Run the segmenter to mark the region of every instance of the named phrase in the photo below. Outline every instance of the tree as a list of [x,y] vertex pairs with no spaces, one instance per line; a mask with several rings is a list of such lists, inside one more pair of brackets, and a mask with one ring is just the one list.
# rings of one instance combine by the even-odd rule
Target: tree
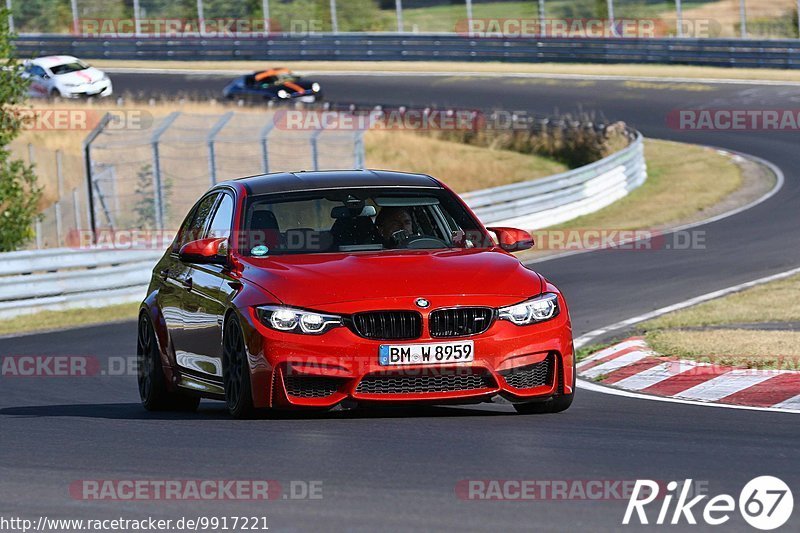
[[7,58],[0,69],[0,251],[13,251],[30,239],[33,235],[32,225],[38,217],[39,203],[42,193],[32,166],[13,158],[9,145],[20,133],[22,126],[19,110],[27,99],[27,83],[20,75],[20,64],[14,56],[14,48],[8,26],[8,9],[0,9],[0,58]]

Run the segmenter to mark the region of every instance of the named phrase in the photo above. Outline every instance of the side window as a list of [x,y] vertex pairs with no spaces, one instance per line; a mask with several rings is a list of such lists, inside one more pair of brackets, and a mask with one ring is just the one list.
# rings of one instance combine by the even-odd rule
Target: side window
[[204,197],[196,206],[185,221],[175,242],[175,246],[172,251],[177,253],[183,245],[189,242],[203,238],[206,226],[212,214],[214,206],[219,195],[220,194],[216,193]]
[[212,219],[208,230],[207,237],[229,237],[231,233],[234,204],[233,198],[227,194],[223,194],[220,202]]

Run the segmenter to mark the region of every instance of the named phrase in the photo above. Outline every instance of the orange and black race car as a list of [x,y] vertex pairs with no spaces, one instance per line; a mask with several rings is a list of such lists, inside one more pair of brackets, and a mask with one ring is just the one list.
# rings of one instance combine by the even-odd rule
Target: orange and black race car
[[304,102],[314,102],[322,100],[322,93],[320,84],[310,80],[304,79],[285,68],[275,68],[256,72],[236,78],[223,89],[224,98],[236,100],[240,99],[257,101],[261,100],[274,101],[286,101],[298,99]]

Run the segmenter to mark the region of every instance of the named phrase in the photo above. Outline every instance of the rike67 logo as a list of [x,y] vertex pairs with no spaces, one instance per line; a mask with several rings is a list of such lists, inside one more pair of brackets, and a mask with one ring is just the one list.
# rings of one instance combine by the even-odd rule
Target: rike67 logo
[[[717,526],[727,523],[738,506],[738,510],[746,522],[753,527],[762,530],[773,530],[785,524],[791,516],[793,509],[793,495],[788,485],[778,478],[771,476],[760,476],[749,481],[744,487],[738,497],[738,503],[732,495],[722,494],[709,498],[707,494],[691,495],[692,480],[687,478],[682,485],[675,481],[669,482],[666,487],[667,491],[665,495],[659,493],[659,484],[652,480],[637,480],[630,498],[622,523],[625,525],[638,523],[644,525],[654,523],[659,525],[668,524],[687,524],[694,525],[698,523],[696,513],[708,525]],[[650,522],[653,518],[652,513],[659,504],[654,505],[649,516],[645,508],[659,498],[661,502],[655,522]]]

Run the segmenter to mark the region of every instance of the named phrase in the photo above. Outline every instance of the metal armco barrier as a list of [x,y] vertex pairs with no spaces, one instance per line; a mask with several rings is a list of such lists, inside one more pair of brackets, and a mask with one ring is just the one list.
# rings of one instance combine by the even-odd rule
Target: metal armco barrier
[[19,57],[70,54],[89,59],[146,60],[264,60],[287,61],[312,60],[335,61],[494,61],[528,63],[549,62],[572,63],[636,63],[778,68],[800,68],[800,40],[784,40],[637,38],[529,38],[471,37],[455,34],[418,34],[360,33],[336,34],[313,33],[308,35],[278,34],[266,37],[220,38],[168,38],[152,37],[130,38],[83,37],[67,35],[21,35],[14,40]]
[[81,250],[64,248],[36,251],[23,251],[0,254],[0,320],[45,310],[57,310],[87,307],[96,307],[137,301],[142,299],[154,265],[164,251],[140,250]]
[[[23,251],[0,254],[0,319],[41,311],[100,306],[140,301],[143,297],[154,265],[164,252],[159,250],[83,250],[60,248],[37,251]],[[600,209],[612,203],[643,183],[647,178],[642,136],[636,132],[630,145],[617,153],[584,167],[546,178],[477,191],[462,196],[485,224],[498,226],[505,225],[531,229],[547,227]]]
[[640,186],[647,178],[643,139],[641,134],[636,133],[634,139],[628,147],[601,160],[577,169],[541,179],[511,184],[464,194],[464,199],[484,224],[489,225],[518,227],[529,230],[547,227],[596,211],[627,195],[630,191]]

